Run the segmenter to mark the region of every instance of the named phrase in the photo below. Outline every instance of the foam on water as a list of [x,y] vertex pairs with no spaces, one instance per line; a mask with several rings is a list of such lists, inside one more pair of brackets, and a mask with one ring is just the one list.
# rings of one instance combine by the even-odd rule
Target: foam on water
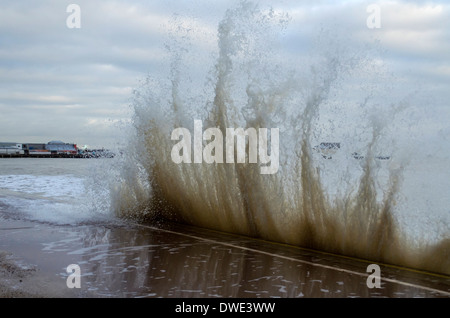
[[[94,184],[98,180],[94,177],[88,177],[83,171],[94,162],[82,161],[70,161],[70,159],[33,159],[3,159],[0,174],[0,210],[2,217],[15,218],[62,225],[73,225],[97,221],[109,215],[108,210],[96,204],[99,199],[101,189]],[[17,174],[9,174],[9,165],[17,168]]]

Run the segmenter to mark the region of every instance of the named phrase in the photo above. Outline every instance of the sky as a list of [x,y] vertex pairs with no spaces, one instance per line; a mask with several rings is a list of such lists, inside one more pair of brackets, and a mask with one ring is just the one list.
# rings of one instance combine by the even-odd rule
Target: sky
[[[121,135],[121,128],[130,122],[132,115],[131,103],[133,90],[150,74],[167,77],[165,65],[169,62],[167,46],[171,43],[182,42],[187,32],[178,30],[179,25],[189,26],[195,34],[195,40],[190,43],[199,52],[217,51],[217,28],[227,9],[236,7],[239,1],[198,1],[152,0],[148,1],[94,0],[24,0],[18,1],[2,0],[0,4],[0,141],[45,143],[51,140],[60,140],[82,146],[111,148],[115,146]],[[351,49],[375,39],[383,53],[383,63],[393,72],[396,85],[408,95],[408,90],[421,92],[415,115],[419,118],[420,131],[442,142],[449,143],[450,124],[450,1],[259,1],[261,7],[272,6],[275,11],[286,12],[289,16],[289,23],[283,34],[282,49],[294,55],[302,54],[314,39],[317,30],[325,26],[338,29],[337,34],[345,34]],[[368,9],[372,3],[380,9],[378,17],[379,25],[368,24],[368,18],[378,12]],[[78,4],[79,16],[73,16],[77,11],[67,10],[70,4]]]

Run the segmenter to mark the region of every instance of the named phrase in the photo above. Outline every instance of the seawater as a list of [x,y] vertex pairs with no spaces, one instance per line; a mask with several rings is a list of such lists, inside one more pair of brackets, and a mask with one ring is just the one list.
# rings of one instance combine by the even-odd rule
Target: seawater
[[[110,203],[115,215],[136,220],[152,220],[169,219],[211,229],[240,234],[352,256],[449,274],[450,262],[449,199],[445,193],[449,188],[447,155],[439,152],[440,145],[427,142],[412,132],[417,118],[410,114],[416,106],[408,90],[396,90],[396,78],[382,62],[382,55],[376,41],[367,46],[350,41],[348,34],[322,28],[317,30],[316,39],[299,57],[283,49],[283,37],[289,25],[289,15],[247,2],[243,2],[225,13],[211,42],[217,43],[209,50],[195,51],[195,35],[187,22],[177,22],[175,35],[167,43],[167,73],[149,77],[135,90],[132,102],[133,119],[126,141],[127,152],[112,179]],[[184,126],[192,132],[194,119],[202,120],[204,128],[214,127],[224,132],[229,127],[278,128],[280,133],[280,168],[275,175],[260,175],[258,164],[198,163],[174,163],[171,158],[171,151],[175,143],[170,137],[173,130]],[[313,149],[322,142],[339,142],[342,146],[329,160]],[[422,152],[418,144],[426,144]]]
[[[104,220],[113,216],[108,211],[108,207],[100,207],[98,203],[105,202],[105,198],[100,197],[100,189],[106,190],[93,184],[99,179],[92,177],[100,173],[101,160],[42,158],[5,158],[0,161],[0,208],[1,216],[12,219],[35,221],[58,225],[74,225]],[[97,189],[92,191],[89,189]]]

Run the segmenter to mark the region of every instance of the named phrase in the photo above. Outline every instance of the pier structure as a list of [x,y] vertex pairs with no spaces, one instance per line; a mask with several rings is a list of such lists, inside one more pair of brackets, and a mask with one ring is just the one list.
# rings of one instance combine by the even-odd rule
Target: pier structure
[[109,158],[114,157],[114,153],[105,149],[99,149],[91,150],[78,148],[76,144],[66,143],[59,141],[51,141],[47,143],[28,143],[6,142],[0,142],[0,158],[22,158],[26,157],[43,158]]

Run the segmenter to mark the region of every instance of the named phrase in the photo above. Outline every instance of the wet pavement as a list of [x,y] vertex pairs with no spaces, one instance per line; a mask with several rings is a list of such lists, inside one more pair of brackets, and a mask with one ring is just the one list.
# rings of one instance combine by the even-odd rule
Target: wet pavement
[[[36,269],[33,273],[19,279],[3,280],[3,284],[9,283],[13,289],[20,289],[21,283],[33,287],[35,297],[102,297],[226,298],[267,298],[271,297],[290,298],[305,297],[309,298],[390,297],[434,297],[450,298],[450,278],[446,276],[379,264],[381,277],[380,288],[368,288],[367,280],[372,271],[367,272],[367,268],[372,262],[229,234],[176,224],[166,224],[162,226],[135,224],[119,221],[74,226],[49,224],[9,219],[0,219],[0,251],[10,252],[10,257],[23,266]],[[80,271],[79,288],[68,288],[68,282],[76,282],[75,277],[66,271],[70,264],[78,265]]]

